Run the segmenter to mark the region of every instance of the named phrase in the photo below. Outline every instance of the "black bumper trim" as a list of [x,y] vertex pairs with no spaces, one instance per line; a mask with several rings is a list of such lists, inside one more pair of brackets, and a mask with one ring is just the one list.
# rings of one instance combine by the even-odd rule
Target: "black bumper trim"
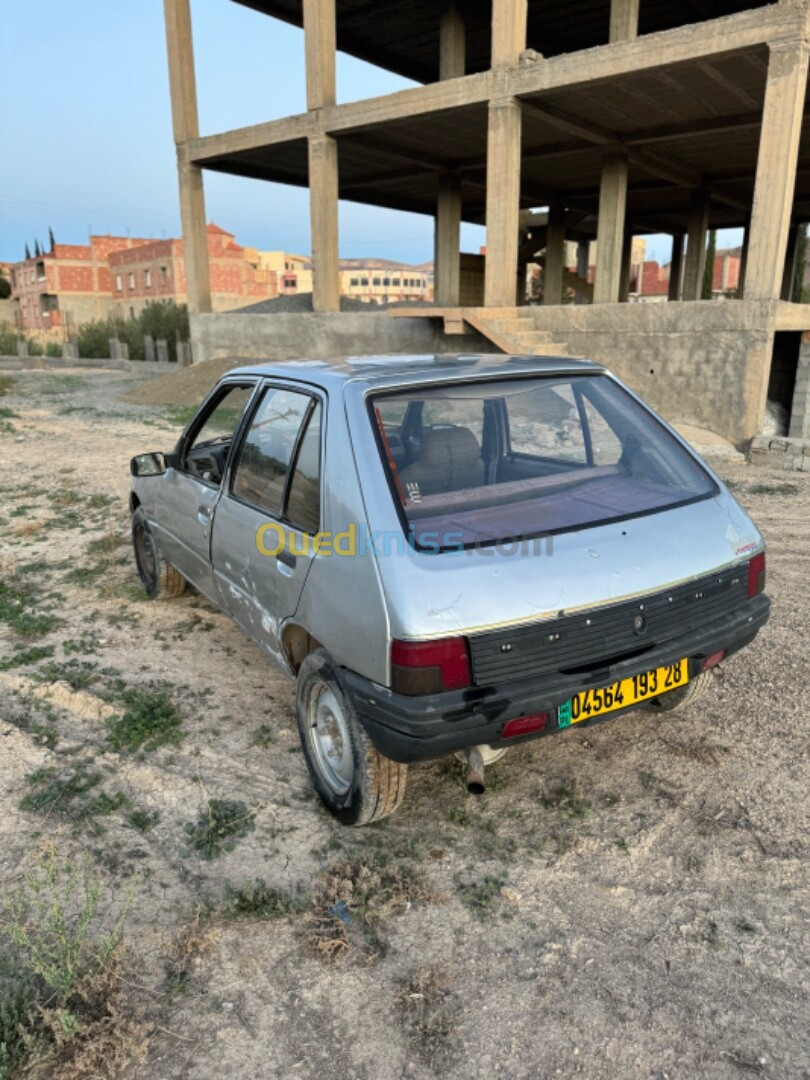
[[[345,668],[342,672],[345,688],[368,735],[379,751],[396,762],[407,763],[437,758],[473,745],[512,746],[556,732],[556,708],[584,689],[602,687],[643,672],[689,657],[691,679],[700,672],[703,659],[723,649],[728,657],[749,644],[769,618],[770,599],[762,594],[699,630],[667,642],[641,657],[618,663],[595,678],[555,675],[484,688],[478,687],[435,695],[412,697],[396,694]],[[500,739],[504,724],[512,718],[544,712],[551,714],[545,730],[518,738]],[[577,728],[589,727],[640,707],[636,705],[577,724]]]

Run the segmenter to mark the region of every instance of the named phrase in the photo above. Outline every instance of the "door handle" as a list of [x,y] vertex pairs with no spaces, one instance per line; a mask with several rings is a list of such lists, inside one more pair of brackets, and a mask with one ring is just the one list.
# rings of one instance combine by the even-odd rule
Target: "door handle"
[[295,568],[297,560],[295,555],[285,549],[281,549],[276,555],[277,561],[292,569]]
[[211,514],[211,507],[204,504],[198,505],[198,515],[210,518]]

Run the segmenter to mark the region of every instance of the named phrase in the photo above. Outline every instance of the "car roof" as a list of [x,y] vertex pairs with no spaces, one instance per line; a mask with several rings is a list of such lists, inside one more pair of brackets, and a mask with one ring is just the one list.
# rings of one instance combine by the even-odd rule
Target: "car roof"
[[605,371],[603,366],[587,360],[563,356],[537,356],[469,353],[448,354],[380,355],[350,356],[326,359],[305,359],[266,363],[249,362],[226,373],[228,378],[252,375],[298,379],[326,389],[349,383],[359,383],[368,388],[418,384],[522,375],[595,374]]

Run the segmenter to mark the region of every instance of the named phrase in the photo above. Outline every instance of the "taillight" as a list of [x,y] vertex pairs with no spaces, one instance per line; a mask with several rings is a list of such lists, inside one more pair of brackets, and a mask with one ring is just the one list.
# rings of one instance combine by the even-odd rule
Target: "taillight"
[[503,739],[516,737],[536,732],[544,729],[549,719],[549,714],[545,713],[532,714],[533,715],[516,718],[508,721],[504,727],[502,734]]
[[430,694],[468,687],[472,684],[467,640],[463,636],[419,642],[396,640],[392,643],[391,655],[392,669],[392,689],[398,693],[410,695]]
[[751,598],[756,596],[764,591],[766,583],[766,556],[764,551],[758,554],[751,559],[748,564],[748,597]]

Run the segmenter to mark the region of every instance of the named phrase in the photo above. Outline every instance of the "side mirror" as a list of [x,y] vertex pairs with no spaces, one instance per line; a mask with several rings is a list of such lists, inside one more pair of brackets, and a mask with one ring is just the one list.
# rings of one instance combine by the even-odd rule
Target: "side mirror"
[[158,476],[166,472],[168,466],[167,457],[169,456],[162,453],[148,453],[132,457],[130,465],[131,475],[135,477]]

